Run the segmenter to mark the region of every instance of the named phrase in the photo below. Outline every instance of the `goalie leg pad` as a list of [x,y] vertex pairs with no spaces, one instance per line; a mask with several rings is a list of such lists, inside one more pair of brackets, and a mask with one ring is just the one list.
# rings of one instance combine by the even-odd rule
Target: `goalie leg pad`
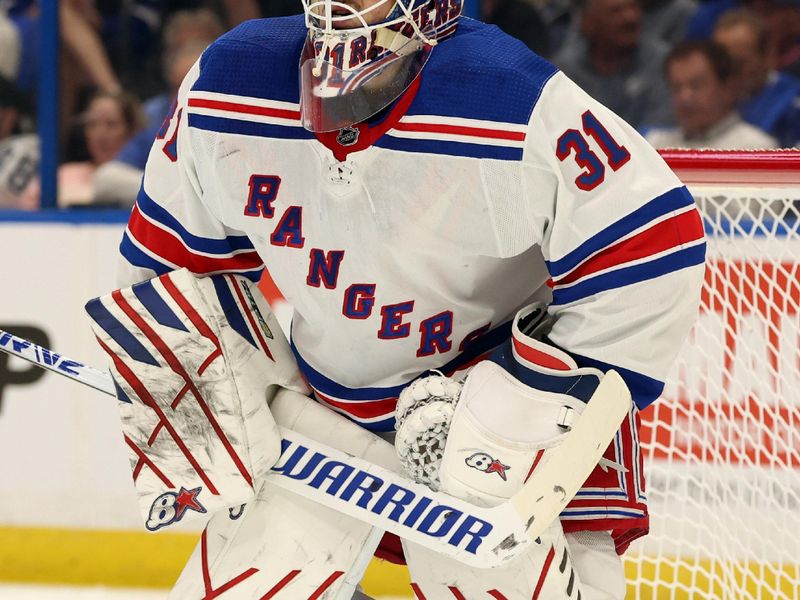
[[350,600],[383,533],[357,520],[312,502],[292,493],[265,483],[255,498],[241,510],[220,512],[212,518],[170,595],[169,599],[210,598],[223,591],[222,597],[254,599],[265,598],[286,599],[329,598],[333,600]]
[[[363,597],[355,590],[384,532],[359,521],[310,501],[266,482],[254,501],[249,503],[240,511],[218,513],[210,522],[170,596],[176,600],[211,597],[223,588],[233,598],[263,598],[288,599],[325,598],[332,600],[349,600]],[[303,395],[287,390],[280,390],[271,403],[272,412],[280,425],[375,463],[397,470],[399,466],[391,444]]]
[[154,531],[190,517],[207,517],[219,510],[245,503],[253,497],[255,484],[272,466],[280,454],[280,435],[266,402],[278,389],[287,388],[303,393],[309,392],[296,366],[293,354],[265,300],[253,283],[242,277],[229,275],[198,278],[183,269],[88,302],[86,307],[97,339],[111,359],[111,371],[117,388],[121,418],[140,506],[147,528]]
[[582,582],[582,600],[623,600],[626,595],[626,582],[623,562],[621,556],[617,553],[614,539],[609,531],[579,531],[572,533],[567,533],[566,537],[574,567]]

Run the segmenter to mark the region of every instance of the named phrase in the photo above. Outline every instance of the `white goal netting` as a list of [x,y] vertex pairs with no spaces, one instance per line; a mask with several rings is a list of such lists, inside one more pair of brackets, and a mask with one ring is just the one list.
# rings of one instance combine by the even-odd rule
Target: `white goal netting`
[[627,555],[628,598],[800,599],[800,153],[784,152],[719,152],[665,153],[668,161],[689,186],[703,214],[708,238],[706,274],[699,317],[668,381],[663,397],[643,413],[643,443],[651,518],[651,535],[633,545]]

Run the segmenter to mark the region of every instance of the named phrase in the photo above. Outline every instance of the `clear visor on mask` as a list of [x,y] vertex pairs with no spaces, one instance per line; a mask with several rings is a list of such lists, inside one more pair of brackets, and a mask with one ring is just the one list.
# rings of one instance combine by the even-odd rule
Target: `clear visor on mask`
[[432,50],[408,27],[395,31],[384,27],[367,30],[363,29],[338,31],[335,37],[310,30],[300,60],[301,123],[307,130],[315,132],[335,131],[366,120],[381,111],[402,94],[420,73]]

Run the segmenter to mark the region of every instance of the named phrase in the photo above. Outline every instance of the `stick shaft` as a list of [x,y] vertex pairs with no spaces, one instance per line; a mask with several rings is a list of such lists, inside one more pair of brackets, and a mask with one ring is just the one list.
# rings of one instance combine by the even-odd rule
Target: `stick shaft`
[[56,353],[49,349],[45,348],[0,329],[0,349],[8,354],[19,358],[88,386],[112,396],[116,396],[114,384],[110,374],[75,360]]
[[[406,504],[424,508],[412,520],[411,515],[397,516],[374,510],[382,496],[376,489],[373,504],[356,502],[327,491],[318,483],[312,483],[317,469],[311,470],[303,480],[284,476],[276,466],[267,478],[270,482],[299,495],[468,564],[484,567],[498,566],[521,551],[525,540],[534,540],[541,535],[575,493],[603,453],[630,407],[630,393],[617,373],[610,371],[591,400],[582,418],[564,442],[543,461],[540,474],[531,478],[515,496],[494,508],[482,508],[440,492],[435,492],[398,474],[304,437],[289,429],[281,427],[285,448],[278,465],[285,461],[289,453],[297,451],[321,454],[326,461],[333,460],[350,465],[354,473],[372,477],[381,482],[381,490],[393,488],[393,494],[400,490],[415,501]],[[0,330],[0,350],[116,397],[114,382],[110,374],[57,354],[33,343]],[[450,513],[460,515],[453,536],[441,534],[448,524],[443,522]],[[430,515],[443,506],[435,519],[426,521],[422,514]],[[471,534],[481,529],[480,539]],[[383,508],[395,505],[388,501]]]
[[[410,541],[465,563],[482,567],[496,566],[518,553],[523,545],[504,548],[502,543],[508,538],[524,540],[526,531],[509,502],[492,509],[482,508],[440,492],[435,492],[398,474],[305,437],[293,430],[280,427],[285,448],[278,463],[267,476],[267,481],[310,500],[356,518],[382,530],[394,533]],[[68,358],[0,329],[0,350],[115,397],[115,387],[111,374]],[[370,502],[357,501],[363,496],[357,493],[352,498],[333,493],[314,481],[316,473],[328,462],[333,460],[348,464],[355,475],[380,484],[370,495]],[[302,478],[285,475],[279,467],[296,452],[322,455],[318,468],[311,470]],[[409,502],[402,517],[397,517],[392,509],[395,503],[384,502],[384,510],[374,510],[377,505],[385,500],[384,494],[395,495],[399,493],[406,499],[415,498]],[[451,513],[454,518],[450,525],[445,522]],[[450,535],[442,534],[446,529]]]

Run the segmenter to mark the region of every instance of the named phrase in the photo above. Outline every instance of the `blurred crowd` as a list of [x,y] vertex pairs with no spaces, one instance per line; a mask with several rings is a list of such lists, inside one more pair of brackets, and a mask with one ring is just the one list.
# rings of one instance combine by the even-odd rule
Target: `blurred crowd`
[[[743,149],[800,146],[800,0],[481,0],[482,20],[495,24],[553,62],[589,93],[638,129],[656,148],[706,148]],[[149,149],[171,106],[181,80],[208,44],[228,29],[247,19],[295,14],[302,10],[299,0],[60,0],[60,130],[59,206],[129,206],[134,202]],[[0,207],[35,208],[39,206],[38,170],[40,151],[34,122],[40,57],[41,24],[37,0],[0,0]]]

